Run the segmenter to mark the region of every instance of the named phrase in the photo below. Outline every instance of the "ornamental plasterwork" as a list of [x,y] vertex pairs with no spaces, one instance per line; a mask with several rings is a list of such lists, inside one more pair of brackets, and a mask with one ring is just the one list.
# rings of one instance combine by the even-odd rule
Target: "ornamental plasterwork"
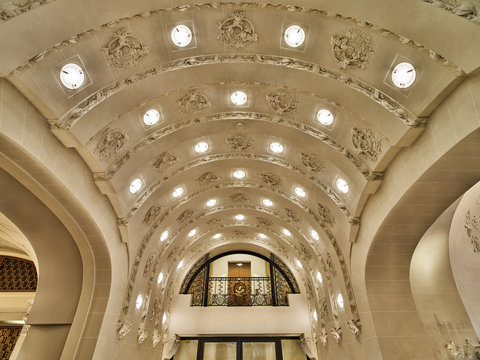
[[477,24],[480,24],[480,2],[476,1],[462,0],[463,1],[451,0],[423,0],[424,2],[431,3],[437,7],[444,9],[450,12],[455,15],[462,17],[471,21]]
[[273,225],[273,222],[270,220],[266,218],[262,217],[258,217],[256,218],[260,225],[262,225],[268,227]]
[[143,277],[145,278],[149,278],[152,272],[153,273],[154,273],[158,264],[158,259],[156,258],[156,254],[151,254],[147,259],[147,260],[144,267]]
[[137,342],[138,344],[142,344],[146,339],[148,336],[148,330],[147,330],[143,328],[138,328],[137,333]]
[[474,360],[479,359],[479,353],[474,345],[467,339],[465,339],[465,345],[457,345],[454,341],[450,341],[446,344],[444,346],[446,350],[448,360]]
[[244,230],[237,229],[233,231],[234,235],[240,237],[242,237],[247,236],[248,232]]
[[105,129],[102,133],[98,142],[93,152],[98,156],[99,160],[104,161],[108,161],[112,159],[121,149],[124,145],[128,138],[126,134],[122,131],[118,129]]
[[230,137],[226,139],[227,144],[229,144],[232,149],[238,151],[242,151],[247,149],[251,147],[253,143],[253,138],[244,135],[238,134]]
[[212,183],[218,180],[219,179],[217,175],[214,172],[208,171],[199,176],[195,181],[202,185],[207,185]]
[[202,94],[195,90],[192,90],[184,96],[177,101],[180,111],[186,114],[196,114],[207,108],[211,105],[206,96]]
[[221,219],[219,218],[211,218],[213,219],[209,219],[206,223],[210,226],[215,225],[221,223]]
[[337,343],[337,344],[341,344],[340,343],[342,339],[342,331],[341,327],[335,327],[330,329],[330,333],[332,337]]
[[281,177],[275,174],[268,172],[270,173],[264,173],[260,174],[261,180],[266,184],[273,186],[277,186],[281,185],[282,181]]
[[376,160],[380,154],[382,150],[382,142],[381,140],[372,129],[366,128],[358,128],[354,127],[352,130],[352,142],[358,154],[363,156],[371,160]]
[[111,66],[116,68],[123,69],[138,65],[143,58],[149,54],[149,49],[132,33],[128,32],[127,28],[124,27],[114,32],[112,39],[108,43],[102,50]]
[[286,215],[293,221],[296,222],[300,222],[301,219],[300,218],[296,213],[296,212],[291,209],[287,208],[285,208]]
[[129,321],[123,320],[119,320],[117,324],[117,340],[120,341],[124,339],[126,335],[130,332],[132,325],[133,324]]
[[189,219],[190,218],[194,215],[194,211],[190,209],[186,209],[177,217],[176,221],[180,223],[182,223]]
[[332,276],[336,277],[337,275],[337,273],[334,264],[333,260],[329,252],[327,252],[326,262],[328,269],[328,270]]
[[218,30],[219,32],[217,38],[219,40],[226,46],[238,48],[242,48],[250,42],[256,42],[258,38],[253,25],[245,16],[245,11],[235,10],[232,15],[222,21],[217,23]]
[[321,220],[327,224],[331,226],[333,226],[335,223],[335,218],[331,212],[329,208],[319,203],[318,204],[318,210]]
[[465,219],[465,223],[464,227],[470,240],[472,245],[473,245],[473,249],[474,253],[480,253],[480,232],[479,227],[480,221],[478,216],[472,215],[471,211],[470,210],[466,212]]
[[147,226],[149,226],[159,215],[162,209],[162,207],[158,205],[153,205],[155,206],[151,206],[148,211],[147,211],[143,220],[143,223]]
[[357,340],[359,340],[361,333],[361,324],[359,319],[351,319],[353,320],[348,320],[346,323],[348,328],[352,334],[356,337]]
[[285,90],[280,90],[266,95],[266,99],[273,110],[275,110],[275,113],[280,114],[286,113],[293,112],[297,109],[298,100],[295,94],[286,92]]
[[248,197],[243,193],[236,193],[229,196],[232,201],[233,202],[237,203],[241,202],[245,202],[249,201]]
[[321,301],[319,305],[320,305],[320,315],[321,319],[325,319],[324,320],[328,318],[328,305],[326,297],[324,297]]
[[325,329],[322,329],[319,335],[318,334],[318,338],[320,342],[325,347],[327,346],[328,342],[328,338],[327,333]]
[[364,33],[357,29],[350,29],[344,34],[336,34],[331,37],[331,42],[333,54],[338,62],[338,66],[342,69],[354,69],[358,68],[365,69],[370,55],[373,53],[372,37],[368,34]]
[[13,0],[11,1],[3,1],[0,5],[0,23],[1,23],[31,10],[45,4],[52,2],[54,0]]
[[153,164],[153,168],[157,170],[162,170],[168,168],[172,166],[177,162],[177,158],[173,155],[167,152],[162,152],[157,158]]
[[320,156],[316,154],[309,154],[301,152],[302,161],[303,165],[309,169],[314,172],[320,172],[324,170],[325,166],[322,161]]

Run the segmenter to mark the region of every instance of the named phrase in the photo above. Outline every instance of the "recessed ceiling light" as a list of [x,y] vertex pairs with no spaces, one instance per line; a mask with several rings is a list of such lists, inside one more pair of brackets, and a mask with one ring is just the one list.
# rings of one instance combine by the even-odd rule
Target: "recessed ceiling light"
[[211,199],[207,201],[206,204],[207,207],[211,207],[215,206],[217,201],[215,199]]
[[69,89],[76,89],[82,86],[85,80],[85,75],[83,69],[78,65],[74,63],[68,63],[63,66],[60,71],[60,79],[63,85],[64,86]]
[[319,239],[319,235],[317,231],[316,233],[316,231],[312,229],[310,232],[312,237],[313,238],[318,241]]
[[177,269],[179,269],[183,267],[184,262],[182,259],[178,265],[177,264]]
[[343,309],[344,305],[344,300],[342,294],[339,293],[337,296],[337,303],[339,307]]
[[196,235],[197,231],[197,229],[193,229],[188,233],[188,237],[192,237]]
[[327,126],[331,125],[333,123],[334,119],[333,115],[330,111],[325,109],[322,109],[317,112],[317,119],[322,125]]
[[300,187],[295,187],[294,190],[295,194],[300,197],[305,197],[306,195],[306,193],[304,189]]
[[131,183],[129,187],[129,192],[132,194],[134,194],[138,192],[141,188],[143,184],[143,181],[139,178],[135,178]]
[[299,268],[303,268],[303,267],[300,261],[299,261],[297,258],[296,263]]
[[162,325],[165,324],[166,320],[167,320],[167,316],[165,312],[162,317]]
[[313,319],[314,317],[315,321],[318,321],[317,312],[315,309],[313,313]]
[[164,230],[166,231],[163,231],[160,237],[160,241],[162,242],[166,240],[167,239],[169,235],[169,231],[168,230]]
[[172,30],[171,35],[171,39],[174,44],[179,47],[185,47],[189,45],[192,40],[192,33],[189,27],[188,27],[184,25],[176,25]]
[[235,91],[235,92],[231,94],[231,100],[233,104],[238,105],[244,105],[247,101],[247,96],[245,92],[241,91]]
[[270,144],[270,149],[275,153],[282,153],[284,149],[283,145],[277,142],[274,142]]
[[338,178],[335,183],[338,190],[343,193],[345,194],[348,193],[349,189],[349,185],[348,184],[344,179],[340,178]]
[[289,237],[292,235],[290,231],[288,229],[284,228],[282,230],[283,234]]
[[241,214],[239,214],[235,216],[235,219],[239,221],[241,221],[245,219],[245,216]]
[[207,151],[209,147],[208,143],[204,142],[200,142],[196,144],[194,148],[196,153],[203,153]]
[[269,207],[273,206],[273,202],[269,199],[263,199],[262,202],[263,205]]
[[234,170],[233,177],[237,179],[241,179],[245,178],[246,174],[245,171],[241,170],[236,170],[235,172]]
[[416,76],[416,72],[414,66],[407,62],[402,62],[397,64],[394,68],[392,72],[392,80],[395,86],[399,88],[407,88],[411,86],[415,80]]
[[266,239],[267,237],[265,234],[261,233],[259,233],[259,237],[263,239]]
[[162,282],[163,278],[163,274],[164,273],[160,272],[158,277],[157,280],[157,284],[160,284]]
[[137,297],[136,302],[136,308],[137,310],[140,309],[143,303],[143,297],[140,293]]
[[323,283],[323,279],[321,273],[319,272],[317,272],[317,276],[316,274],[317,280],[321,283]]
[[155,124],[159,121],[160,115],[159,111],[155,109],[149,109],[151,110],[147,110],[143,116],[143,121],[145,125],[150,126],[151,126]]
[[222,236],[220,235],[222,234],[218,233],[214,235],[213,236],[214,239],[218,239]]
[[284,34],[284,39],[288,46],[293,47],[295,48],[300,46],[304,43],[305,39],[305,32],[302,27],[301,27],[297,25],[290,25],[286,30]]
[[179,187],[173,190],[175,191],[172,192],[172,196],[175,198],[177,198],[181,196],[184,192],[184,188],[183,187]]

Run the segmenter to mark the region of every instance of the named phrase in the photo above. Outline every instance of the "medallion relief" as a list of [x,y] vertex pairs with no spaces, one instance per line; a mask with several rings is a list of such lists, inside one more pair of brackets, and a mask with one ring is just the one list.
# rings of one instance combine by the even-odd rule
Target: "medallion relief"
[[162,152],[157,158],[153,164],[153,168],[157,170],[163,170],[172,166],[177,162],[177,158],[173,155],[167,152]]
[[280,114],[286,113],[293,112],[297,109],[298,102],[299,102],[295,94],[291,94],[283,90],[281,90],[271,93],[266,96],[267,101],[272,109],[275,110],[275,113]]
[[361,324],[359,319],[351,319],[353,320],[348,320],[346,323],[348,328],[352,334],[356,337],[357,340],[359,340],[361,333]]
[[357,29],[350,29],[344,34],[336,34],[331,37],[331,42],[333,54],[335,58],[338,62],[338,66],[342,69],[354,69],[358,68],[365,69],[369,58],[373,51],[372,37]]
[[301,155],[302,157],[302,161],[303,165],[309,169],[314,172],[320,172],[324,170],[325,166],[322,161],[319,155],[315,154],[311,154],[303,153],[302,151]]
[[273,186],[277,186],[281,185],[282,181],[281,177],[275,174],[268,172],[269,173],[264,173],[260,174],[261,180],[266,184]]
[[319,203],[318,204],[318,210],[321,220],[327,224],[331,226],[333,226],[335,223],[335,218],[331,212],[329,208]]
[[120,28],[119,30],[115,31],[112,38],[102,50],[106,57],[110,66],[121,69],[128,68],[139,64],[142,59],[149,54],[149,49],[134,35],[127,30],[127,28]]
[[191,209],[186,209],[178,216],[176,220],[178,223],[182,223],[189,219],[190,218],[194,215],[194,211]]
[[228,137],[226,141],[227,143],[233,150],[238,151],[242,151],[247,149],[251,147],[253,143],[253,138],[251,138],[247,136],[239,134]]
[[285,208],[286,215],[293,221],[296,222],[300,222],[301,219],[300,218],[296,213],[296,212],[291,209],[287,208]]
[[375,161],[382,151],[381,147],[382,143],[380,139],[373,130],[366,128],[356,128],[355,126],[352,130],[352,142],[358,154],[363,156],[368,159]]
[[156,205],[154,206],[150,207],[148,211],[147,211],[143,220],[143,223],[147,226],[151,225],[151,224],[159,215],[163,207]]
[[125,133],[118,129],[110,130],[112,129],[105,129],[102,133],[100,138],[93,152],[98,156],[99,160],[104,161],[108,161],[112,160],[115,156],[121,149],[124,145],[128,138]]
[[212,183],[218,180],[219,179],[217,175],[213,172],[209,171],[204,173],[195,180],[197,182],[202,185],[207,185]]
[[220,223],[221,223],[221,219],[219,218],[213,218],[211,219],[210,219],[206,222],[208,226],[216,225]]
[[202,94],[195,90],[191,91],[183,97],[178,100],[177,103],[181,112],[187,114],[196,114],[207,108],[211,106],[211,105],[206,96]]
[[221,41],[225,46],[239,48],[245,47],[248,43],[257,41],[257,35],[255,32],[252,22],[247,19],[244,12],[239,10],[235,10],[232,15],[222,21],[217,23],[218,31],[217,39]]
[[336,344],[340,344],[342,339],[342,331],[341,327],[334,327],[330,329],[330,331],[332,338],[338,343]]
[[259,224],[264,226],[267,227],[274,225],[272,224],[274,223],[270,220],[266,218],[262,217],[258,217],[256,218]]
[[249,201],[248,197],[243,193],[236,193],[229,196],[232,201],[233,202],[237,203],[241,202],[245,202]]

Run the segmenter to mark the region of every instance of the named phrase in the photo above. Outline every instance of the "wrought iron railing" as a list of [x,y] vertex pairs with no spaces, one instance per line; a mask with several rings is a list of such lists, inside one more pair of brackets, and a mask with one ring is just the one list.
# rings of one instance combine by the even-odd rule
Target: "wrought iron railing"
[[271,277],[208,277],[207,306],[273,306]]

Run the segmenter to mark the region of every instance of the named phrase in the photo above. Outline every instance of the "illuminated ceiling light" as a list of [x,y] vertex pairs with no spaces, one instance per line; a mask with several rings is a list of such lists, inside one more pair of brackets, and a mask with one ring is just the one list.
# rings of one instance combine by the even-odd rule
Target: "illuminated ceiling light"
[[344,305],[344,300],[342,294],[339,293],[336,300],[339,307],[343,309]]
[[158,277],[157,279],[157,283],[158,285],[162,282],[163,278],[163,274],[164,273],[160,272]]
[[284,149],[283,145],[277,142],[274,142],[270,144],[270,150],[275,153],[282,153]]
[[318,321],[317,311],[315,309],[313,313],[313,319],[314,317],[315,321]]
[[316,274],[317,280],[321,283],[323,283],[323,279],[321,273],[319,272],[317,272],[317,276]]
[[136,302],[136,308],[137,310],[140,309],[143,303],[143,297],[140,293],[137,297]]
[[263,199],[262,202],[263,205],[267,207],[269,207],[273,206],[273,202],[269,199]]
[[177,266],[177,270],[183,267],[184,262],[182,259],[179,264]]
[[143,185],[143,181],[139,178],[135,178],[131,183],[129,187],[129,191],[131,194],[135,194],[136,193],[140,190]]
[[300,261],[299,261],[297,258],[296,263],[299,268],[303,268],[303,267]]
[[284,228],[283,227],[282,231],[284,235],[290,237],[292,235],[290,231],[288,229]]
[[247,96],[245,92],[241,91],[235,91],[235,92],[231,94],[231,100],[233,104],[238,105],[244,105],[247,101]]
[[294,48],[301,46],[304,43],[305,39],[305,31],[300,26],[296,25],[290,25],[286,30],[284,34],[284,39],[287,45]]
[[214,239],[218,239],[222,236],[220,235],[222,234],[218,233],[214,235],[213,236]]
[[243,221],[245,218],[245,216],[241,214],[239,214],[235,216],[235,219],[239,221]]
[[215,199],[211,199],[207,201],[206,204],[207,207],[211,207],[215,206],[217,201]]
[[267,237],[265,234],[261,233],[259,233],[259,237],[263,239],[266,239]]
[[151,110],[147,110],[143,116],[143,121],[145,125],[150,126],[154,125],[155,124],[159,121],[160,117],[160,114],[158,110],[154,109],[149,109]]
[[348,193],[349,189],[349,185],[348,184],[344,179],[340,178],[338,179],[337,179],[335,184],[336,184],[337,189],[341,192],[345,194]]
[[312,229],[310,232],[311,235],[313,239],[317,240],[318,241],[319,239],[319,235],[317,231],[316,233],[316,231]]
[[204,142],[198,142],[200,143],[196,144],[194,148],[195,152],[199,153],[203,153],[207,151],[209,147],[208,143]]
[[393,70],[391,76],[393,82],[395,86],[402,89],[407,88],[411,86],[415,80],[416,76],[416,72],[414,66],[407,62],[401,62],[396,65]]
[[317,112],[317,119],[322,125],[327,126],[331,125],[333,123],[334,119],[333,115],[330,111],[325,109],[322,109]]
[[69,89],[76,89],[82,86],[85,80],[85,75],[83,69],[78,65],[74,63],[68,63],[63,66],[60,71],[60,79],[63,85],[64,86]]
[[174,44],[179,47],[185,47],[189,45],[191,43],[192,39],[192,33],[189,27],[188,27],[184,25],[176,25],[172,30],[171,35],[171,39]]
[[243,263],[237,263],[236,265],[240,267],[243,266]]
[[184,188],[183,187],[179,187],[173,190],[175,191],[172,192],[172,196],[175,198],[177,198],[181,196],[184,192]]
[[166,240],[167,239],[169,235],[169,231],[168,230],[164,230],[166,231],[163,231],[160,237],[160,241],[162,242]]
[[241,179],[245,178],[246,174],[245,171],[241,170],[237,170],[233,173],[233,177],[237,179]]
[[167,317],[166,313],[164,313],[162,319],[162,324],[166,324],[165,323],[167,319]]
[[188,233],[188,237],[192,237],[196,235],[197,231],[197,229],[193,229]]
[[300,187],[295,187],[294,191],[297,196],[301,197],[305,197],[306,195],[306,193],[304,189]]

